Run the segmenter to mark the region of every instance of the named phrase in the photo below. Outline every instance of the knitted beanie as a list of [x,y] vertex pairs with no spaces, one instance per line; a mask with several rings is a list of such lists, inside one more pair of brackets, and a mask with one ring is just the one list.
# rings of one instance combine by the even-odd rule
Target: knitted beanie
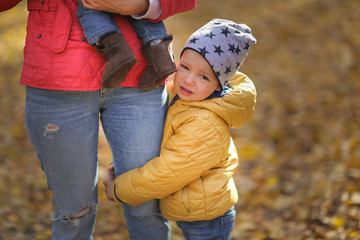
[[235,74],[237,70],[243,62],[247,55],[248,51],[252,44],[256,43],[256,40],[251,33],[251,29],[245,24],[238,24],[230,20],[218,19],[214,19],[196,31],[189,37],[181,54],[181,56],[185,49],[193,49],[202,55],[208,62],[217,77],[222,88],[226,86],[229,81]]

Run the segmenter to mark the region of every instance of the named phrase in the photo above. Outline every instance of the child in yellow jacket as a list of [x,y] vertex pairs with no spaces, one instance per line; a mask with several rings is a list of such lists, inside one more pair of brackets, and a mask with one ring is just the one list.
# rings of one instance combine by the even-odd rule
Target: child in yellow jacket
[[159,199],[161,214],[167,219],[176,221],[186,239],[230,239],[230,233],[233,228],[235,217],[234,206],[238,199],[238,193],[232,176],[238,164],[238,157],[230,133],[229,126],[236,128],[248,121],[253,113],[256,99],[256,90],[251,80],[245,75],[237,71],[247,55],[250,46],[256,42],[248,26],[223,19],[214,19],[192,34],[185,44],[174,80],[173,85],[168,85],[170,103],[165,121],[163,138],[160,155],[150,161],[144,166],[119,175],[115,178],[113,166],[109,168],[108,176],[104,181],[108,199],[135,206],[152,199]]

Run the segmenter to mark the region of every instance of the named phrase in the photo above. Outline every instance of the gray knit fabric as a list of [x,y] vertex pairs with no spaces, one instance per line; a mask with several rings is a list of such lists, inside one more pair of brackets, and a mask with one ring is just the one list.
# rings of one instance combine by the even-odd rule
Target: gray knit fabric
[[245,24],[238,24],[230,20],[218,19],[214,19],[205,25],[192,34],[187,41],[183,50],[190,48],[198,52],[208,61],[219,81],[223,89],[229,81],[234,75],[246,57],[249,49],[257,41],[251,33],[251,29]]

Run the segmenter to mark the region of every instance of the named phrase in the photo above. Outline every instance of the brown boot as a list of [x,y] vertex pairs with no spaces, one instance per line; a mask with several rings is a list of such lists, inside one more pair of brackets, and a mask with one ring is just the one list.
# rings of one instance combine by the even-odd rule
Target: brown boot
[[165,38],[164,37],[163,41],[158,44],[148,47],[143,47],[142,51],[144,56],[148,63],[148,65],[140,79],[139,84],[139,88],[145,90],[149,90],[154,88],[158,86],[163,83],[168,76],[176,71],[176,67],[172,50],[172,36],[169,36]]
[[105,65],[102,77],[102,86],[106,88],[111,88],[119,86],[119,84],[125,80],[127,75],[131,69],[136,63],[137,61],[135,56],[125,40],[122,34],[118,33],[113,33],[103,38],[102,42],[102,46],[97,46],[97,51],[101,53],[105,57],[107,61]]

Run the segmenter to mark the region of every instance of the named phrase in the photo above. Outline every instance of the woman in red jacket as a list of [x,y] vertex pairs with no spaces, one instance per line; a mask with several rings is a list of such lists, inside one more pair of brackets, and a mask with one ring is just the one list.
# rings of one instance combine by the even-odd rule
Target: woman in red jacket
[[[23,69],[20,83],[26,86],[26,122],[30,137],[47,178],[49,188],[53,193],[53,204],[55,208],[53,220],[53,239],[92,239],[93,228],[96,214],[98,177],[97,172],[97,152],[99,125],[99,117],[112,152],[117,176],[134,168],[143,166],[146,162],[159,154],[166,104],[166,93],[163,86],[147,91],[139,90],[138,85],[139,79],[147,65],[141,51],[142,44],[124,15],[141,15],[145,18],[158,21],[177,13],[194,9],[198,0],[83,0],[84,6],[117,13],[114,18],[138,61],[129,73],[126,79],[119,87],[108,89],[101,87],[101,78],[105,60],[96,50],[87,43],[80,25],[76,17],[77,0],[28,0],[29,11]],[[157,200],[152,200],[136,207],[123,206],[129,232],[131,239],[169,239],[170,232],[167,222],[159,213]],[[4,11],[16,5],[20,0],[0,1],[0,11]]]

